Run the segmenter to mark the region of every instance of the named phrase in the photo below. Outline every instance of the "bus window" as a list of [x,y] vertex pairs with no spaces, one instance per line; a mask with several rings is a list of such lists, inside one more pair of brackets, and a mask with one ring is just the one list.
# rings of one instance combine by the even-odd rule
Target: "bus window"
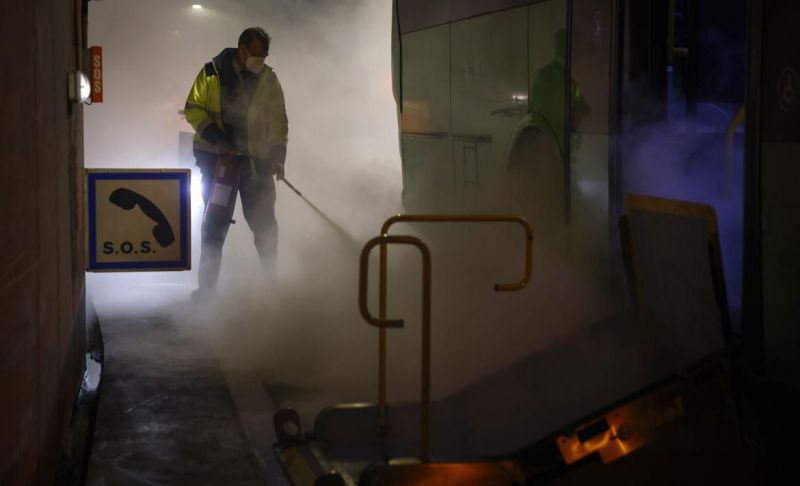
[[572,37],[572,76],[575,90],[579,90],[579,94],[574,94],[572,98],[572,122],[573,130],[585,133],[608,133],[609,125],[609,106],[612,24],[612,0],[592,0],[574,3]]
[[529,77],[532,81],[529,96],[530,111],[541,116],[548,124],[548,128],[540,127],[540,131],[549,129],[555,135],[560,153],[564,153],[565,97],[565,66],[564,59],[566,48],[566,0],[552,0],[536,4],[530,7],[530,18]]
[[423,209],[440,208],[439,201],[451,198],[452,177],[451,154],[449,134],[451,130],[449,66],[450,52],[449,26],[443,25],[403,35],[402,58],[402,74],[401,135],[404,183],[403,202],[407,209]]
[[483,206],[477,193],[491,194],[493,185],[498,181],[516,129],[524,119],[527,94],[527,62],[525,48],[527,37],[526,6],[480,16],[451,24],[451,85],[454,170],[456,193],[463,210],[477,210],[476,203]]

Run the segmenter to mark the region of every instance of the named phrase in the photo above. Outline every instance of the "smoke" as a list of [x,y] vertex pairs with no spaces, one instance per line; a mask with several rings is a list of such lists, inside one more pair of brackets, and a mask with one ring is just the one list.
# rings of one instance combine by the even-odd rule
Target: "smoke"
[[[279,182],[276,209],[280,231],[278,273],[270,279],[261,272],[251,234],[239,208],[225,246],[218,299],[199,305],[190,304],[189,293],[196,285],[196,272],[123,275],[91,274],[87,284],[102,316],[157,316],[205,334],[226,366],[258,371],[277,404],[293,404],[307,421],[325,404],[376,399],[377,385],[377,331],[365,323],[357,311],[357,278],[359,250],[389,216],[401,211],[401,178],[395,105],[391,90],[391,1],[205,1],[202,10],[193,10],[188,2],[138,1],[91,2],[89,43],[104,46],[106,102],[86,109],[86,167],[123,168],[173,168],[178,166],[178,132],[192,130],[178,114],[198,70],[224,47],[233,46],[244,27],[262,25],[273,38],[267,63],[274,68],[284,88],[290,128],[286,175],[309,201],[305,201]],[[604,290],[557,251],[535,239],[533,281],[523,292],[494,293],[494,283],[514,281],[522,277],[524,238],[513,225],[399,226],[392,232],[418,235],[429,243],[433,256],[432,336],[434,397],[444,397],[573,333],[613,311]],[[420,257],[411,248],[391,249],[389,316],[406,319],[406,329],[389,331],[390,399],[415,401],[419,394],[421,287]],[[199,223],[202,206],[195,187],[193,205],[193,267],[199,259]],[[372,257],[371,311],[376,314],[376,257]],[[537,393],[520,385],[519,393]]]
[[[192,82],[203,65],[225,47],[234,46],[243,27],[260,24],[272,35],[269,63],[276,71],[285,93],[290,129],[286,175],[310,201],[311,205],[279,183],[276,209],[280,227],[279,274],[268,282],[259,267],[252,237],[239,208],[225,247],[219,299],[206,306],[189,305],[189,293],[196,284],[196,273],[89,274],[89,288],[101,314],[109,318],[126,315],[142,317],[158,316],[206,333],[216,344],[221,358],[265,372],[265,382],[315,390],[335,362],[347,372],[331,387],[346,395],[348,383],[364,383],[363,362],[375,363],[374,330],[367,327],[356,313],[357,260],[360,244],[375,233],[385,217],[400,211],[400,168],[395,107],[391,91],[390,2],[204,1],[202,10],[192,9],[189,2],[129,1],[90,4],[90,43],[104,46],[106,100],[86,111],[86,166],[92,168],[173,168],[178,166],[178,132],[192,129],[179,115]],[[199,256],[199,222],[202,211],[196,175],[193,179],[193,262],[196,269]],[[360,363],[342,361],[340,356],[356,356],[354,346],[363,351]],[[351,399],[370,399],[361,392]]]
[[709,204],[714,208],[717,214],[727,293],[730,306],[735,310],[741,307],[742,272],[744,159],[742,134],[736,135],[732,152],[727,151],[725,130],[733,115],[720,113],[718,121],[700,121],[687,124],[682,131],[676,134],[674,125],[667,123],[639,128],[636,132],[637,143],[630,145],[634,148],[626,159],[623,175],[626,192],[644,194]]

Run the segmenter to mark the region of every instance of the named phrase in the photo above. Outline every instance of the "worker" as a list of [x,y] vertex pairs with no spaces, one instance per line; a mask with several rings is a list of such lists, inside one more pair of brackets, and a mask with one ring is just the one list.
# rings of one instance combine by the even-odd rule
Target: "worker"
[[[537,70],[534,77],[529,102],[531,111],[541,114],[548,122],[558,144],[559,150],[563,153],[570,138],[571,133],[565,134],[565,81],[567,76],[566,59],[566,30],[562,28],[556,32],[553,39],[554,57],[550,62]],[[569,132],[576,132],[585,119],[589,116],[591,110],[575,80],[571,78],[569,106],[571,126]],[[576,140],[573,144],[573,151],[575,147]]]
[[[244,216],[253,233],[256,249],[267,274],[274,274],[277,249],[278,230],[274,207],[276,198],[274,177],[283,179],[288,137],[288,126],[283,91],[274,70],[264,63],[270,48],[270,36],[260,26],[244,29],[239,38],[237,48],[226,48],[201,69],[189,93],[184,110],[186,118],[195,130],[193,150],[197,165],[202,173],[202,198],[207,205],[218,157],[237,157],[240,161],[241,178],[239,190]],[[215,294],[224,243],[230,222],[206,217],[201,229],[201,252],[197,290],[191,294],[194,301],[204,301]]]

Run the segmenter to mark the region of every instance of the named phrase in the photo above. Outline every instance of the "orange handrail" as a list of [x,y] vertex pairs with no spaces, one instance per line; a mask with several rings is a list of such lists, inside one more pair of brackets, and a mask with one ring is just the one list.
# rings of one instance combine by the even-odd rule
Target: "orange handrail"
[[430,405],[430,324],[431,262],[430,253],[427,245],[417,238],[410,236],[396,236],[383,235],[370,239],[365,245],[360,256],[359,291],[359,307],[362,317],[370,324],[379,328],[382,334],[387,327],[398,328],[403,326],[403,319],[387,320],[385,316],[376,319],[370,314],[367,303],[368,277],[369,254],[374,247],[380,244],[382,249],[388,244],[405,244],[417,247],[422,254],[423,272],[422,348],[421,394],[420,455],[421,460],[428,461],[430,456],[429,445]]
[[[518,282],[507,284],[495,284],[494,291],[513,291],[522,289],[530,282],[532,271],[532,251],[533,233],[529,224],[524,218],[513,215],[470,215],[462,214],[440,215],[407,215],[399,214],[391,217],[385,221],[381,229],[381,235],[387,236],[392,225],[402,222],[467,223],[515,223],[521,225],[525,232],[525,268],[523,278]],[[379,411],[378,423],[379,433],[385,434],[387,421],[386,350],[386,327],[397,327],[387,325],[379,327],[379,397],[378,401]],[[385,320],[387,311],[387,263],[388,257],[386,244],[381,244],[380,251],[379,284],[379,318]]]

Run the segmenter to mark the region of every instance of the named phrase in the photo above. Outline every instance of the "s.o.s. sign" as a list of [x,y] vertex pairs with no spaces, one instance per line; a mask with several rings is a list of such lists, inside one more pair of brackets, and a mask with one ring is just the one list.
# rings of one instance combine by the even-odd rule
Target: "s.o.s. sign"
[[91,102],[94,103],[103,102],[103,70],[102,47],[98,46],[92,46],[90,49],[91,71]]

